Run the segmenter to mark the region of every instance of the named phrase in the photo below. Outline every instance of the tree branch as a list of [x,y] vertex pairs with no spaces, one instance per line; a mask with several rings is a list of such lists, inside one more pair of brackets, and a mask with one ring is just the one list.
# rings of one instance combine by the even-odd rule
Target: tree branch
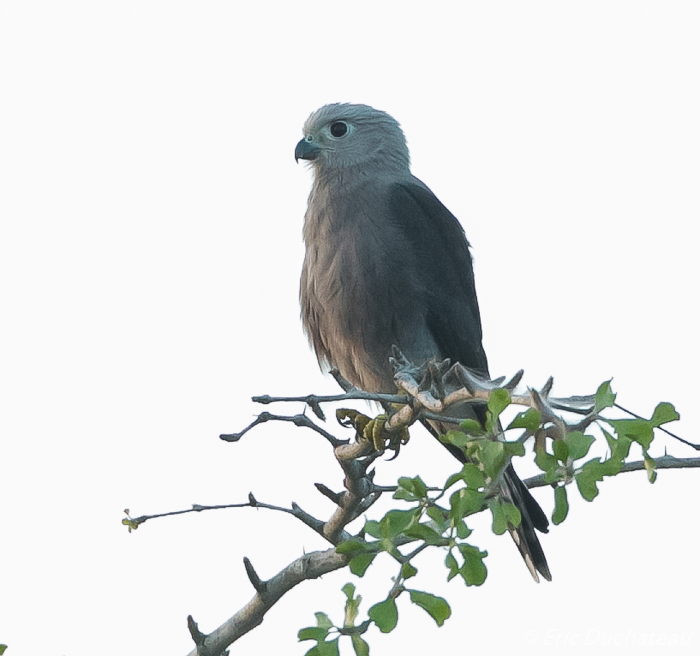
[[[276,402],[301,402],[309,406],[318,418],[326,420],[320,404],[351,400],[375,401],[381,404],[389,416],[385,427],[390,431],[405,428],[421,418],[459,425],[465,419],[454,416],[464,404],[485,403],[496,388],[508,390],[511,403],[539,410],[542,420],[537,434],[542,442],[545,436],[555,439],[565,438],[573,430],[582,430],[600,418],[595,406],[596,396],[550,397],[554,381],[550,378],[539,391],[529,388],[522,394],[515,391],[523,375],[521,371],[505,384],[503,378],[488,380],[457,364],[451,367],[449,361],[431,362],[417,368],[396,349],[393,360],[396,384],[405,394],[370,394],[356,389],[336,371],[332,372],[346,393],[328,396],[272,397],[268,395],[253,397],[253,401],[264,404]],[[364,437],[357,423],[354,441],[340,440],[316,424],[304,414],[285,416],[263,412],[241,432],[220,437],[234,443],[255,426],[268,421],[283,421],[313,430],[323,436],[333,448],[335,457],[344,473],[344,492],[335,492],[321,484],[316,484],[318,491],[336,504],[332,516],[325,522],[310,515],[293,502],[291,509],[259,503],[251,494],[248,503],[213,506],[194,506],[190,509],[130,520],[134,527],[150,518],[213,509],[236,507],[262,507],[290,513],[335,546],[352,538],[362,539],[363,533],[353,537],[345,528],[385,493],[397,488],[375,485],[369,468],[378,454],[372,440]],[[313,579],[346,566],[353,554],[340,554],[333,548],[307,554],[297,559],[267,581],[261,579],[248,558],[243,559],[246,573],[256,593],[252,600],[208,636],[201,632],[192,618],[188,616],[188,626],[196,646],[189,656],[223,656],[228,646],[261,623],[268,610],[286,593],[303,581]],[[655,469],[700,467],[700,458],[679,459],[669,456],[654,459]],[[528,488],[547,486],[542,474],[523,481]],[[621,472],[645,470],[645,461],[622,464]],[[407,555],[401,555],[400,562],[407,562],[430,545],[426,542]],[[397,538],[393,547],[406,545],[417,540],[405,535]],[[571,424],[562,417],[562,412],[584,415]],[[534,433],[527,428],[524,437]]]
[[[299,414],[292,416],[274,415],[267,412],[263,412],[250,424],[240,432],[232,434],[222,434],[218,437],[224,441],[231,442],[237,442],[246,433],[260,424],[269,421],[278,421],[294,423],[298,427],[310,428],[324,437],[335,447],[340,445],[347,444],[349,440],[340,440],[327,431],[317,425],[304,414]],[[299,400],[293,398],[278,400]],[[322,397],[313,397],[316,398],[324,398]],[[277,399],[272,399],[271,402]]]
[[[700,458],[677,458],[667,455],[654,458],[654,469],[666,469],[700,468]],[[545,481],[545,474],[541,474],[523,480],[523,482],[529,489],[547,486],[551,484]],[[635,461],[622,464],[620,469],[620,473],[636,471],[643,471],[646,469],[644,461]]]
[[[328,550],[309,553],[295,560],[273,577],[264,583],[264,595],[257,592],[250,602],[218,628],[208,635],[203,634],[197,629],[196,647],[188,656],[222,656],[226,653],[226,648],[245,634],[261,624],[266,613],[289,591],[303,581],[314,579],[345,566],[349,560],[346,555],[337,553],[334,548]],[[190,616],[188,620],[188,626],[197,626]]]

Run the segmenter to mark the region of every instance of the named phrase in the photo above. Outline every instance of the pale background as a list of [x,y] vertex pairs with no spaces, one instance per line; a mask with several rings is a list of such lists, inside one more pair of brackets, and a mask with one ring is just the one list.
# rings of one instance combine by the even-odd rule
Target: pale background
[[[341,479],[323,440],[289,426],[264,426],[236,445],[219,442],[218,433],[239,430],[259,411],[250,395],[335,392],[334,381],[321,375],[300,327],[297,293],[303,249],[300,233],[311,176],[292,156],[306,116],[323,103],[342,101],[369,103],[396,116],[407,134],[416,173],[460,219],[472,243],[487,352],[494,375],[525,369],[527,383],[539,386],[552,374],[559,394],[586,393],[611,376],[621,403],[648,415],[657,401],[672,401],[684,417],[676,430],[696,441],[697,312],[700,145],[700,5],[695,2],[103,2],[4,2],[0,3],[0,522],[0,638],[11,656],[61,656],[186,654],[192,647],[184,618],[191,613],[205,632],[213,630],[254,594],[241,564],[247,554],[264,578],[323,541],[289,517],[246,509],[155,520],[130,535],[121,522],[124,507],[135,516],[203,504],[244,502],[250,490],[262,501],[285,505],[293,500],[312,513],[329,513],[332,505],[312,488],[317,480],[339,490]],[[508,538],[490,536],[486,521],[475,521],[474,543],[489,550],[487,584],[479,589],[444,583],[441,555],[423,558],[416,586],[448,597],[454,614],[441,630],[424,612],[401,598],[399,627],[389,636],[369,633],[372,654],[416,654],[454,649],[461,653],[653,653],[673,638],[692,642],[669,653],[698,653],[698,471],[662,472],[653,487],[640,472],[606,482],[592,505],[573,491],[570,518],[543,540],[555,581],[535,586]],[[296,630],[313,623],[319,609],[342,621],[342,584],[354,579],[368,606],[381,599],[390,581],[375,572],[362,581],[343,571],[303,585],[281,600],[259,628],[232,647],[232,654],[303,654],[313,643],[296,643]],[[419,473],[437,483],[456,464],[420,430],[396,462],[379,464],[381,482]],[[659,438],[653,453],[694,454],[671,440]],[[539,490],[537,496],[551,512],[552,491]]]

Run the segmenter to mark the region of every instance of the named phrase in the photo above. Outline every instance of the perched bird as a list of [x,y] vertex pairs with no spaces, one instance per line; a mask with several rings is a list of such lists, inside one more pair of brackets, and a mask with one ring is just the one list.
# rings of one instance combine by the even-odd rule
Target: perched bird
[[[366,392],[396,392],[390,360],[394,344],[415,364],[448,358],[487,376],[488,366],[482,343],[482,331],[469,246],[462,226],[425,184],[410,173],[409,151],[399,123],[385,112],[360,104],[329,104],[312,113],[304,125],[304,135],[295,148],[295,158],[310,162],[314,177],[304,224],[305,257],[300,286],[301,313],[305,330],[321,364],[337,367],[342,377]],[[551,580],[547,562],[534,529],[548,531],[548,519],[510,465],[504,471],[499,493],[521,510],[521,525],[510,532],[536,582],[539,574]],[[450,451],[464,463],[464,453],[453,447]],[[428,427],[434,434],[445,429],[434,425]]]

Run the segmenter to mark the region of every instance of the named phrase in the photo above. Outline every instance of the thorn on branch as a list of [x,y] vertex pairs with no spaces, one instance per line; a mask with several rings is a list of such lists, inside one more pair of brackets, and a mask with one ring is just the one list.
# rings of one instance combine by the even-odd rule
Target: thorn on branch
[[293,501],[291,505],[293,515],[318,533],[324,536],[323,530],[326,523],[314,517],[302,509]]
[[552,389],[553,385],[553,377],[550,376],[540,392],[540,395],[546,398],[550,393]]
[[351,390],[355,389],[353,385],[342,376],[337,368],[333,367],[330,372],[331,374],[339,385],[346,393],[351,391]]
[[318,400],[314,397],[314,398],[310,399],[308,403],[309,406],[313,412],[321,421],[325,421],[326,419],[325,415],[320,405]]
[[366,456],[362,460],[358,460],[357,463],[361,466],[363,471],[366,476],[372,479],[374,475],[374,469],[370,472],[368,471],[369,467],[373,464],[376,459],[382,456],[384,452],[380,451],[374,451],[374,452]]
[[470,376],[468,371],[461,365],[458,362],[453,369],[456,376],[461,385],[472,395],[474,395],[476,391],[476,387],[473,382]]
[[258,594],[259,594],[263,599],[267,591],[267,583],[261,580],[247,557],[244,557],[243,560],[246,573],[251,583]]
[[506,389],[509,391],[513,391],[517,386],[520,382],[524,374],[524,370],[522,369],[518,371],[504,387]]
[[358,507],[355,513],[355,519],[361,515],[365,512],[381,497],[382,493],[381,491],[374,491],[367,495],[363,500]]
[[198,628],[198,626],[191,615],[188,615],[187,619],[187,623],[188,629],[193,640],[198,647],[204,646],[207,635],[202,633]]
[[339,506],[341,505],[342,493],[338,493],[334,492],[324,485],[320,483],[316,483],[315,486],[318,491],[322,494],[328,498],[334,503]]

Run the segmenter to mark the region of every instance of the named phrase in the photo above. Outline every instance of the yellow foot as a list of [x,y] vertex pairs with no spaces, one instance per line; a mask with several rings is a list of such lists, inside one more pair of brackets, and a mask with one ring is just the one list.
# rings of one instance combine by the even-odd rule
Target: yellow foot
[[341,425],[354,427],[359,439],[370,441],[376,451],[383,452],[387,450],[394,451],[397,456],[401,446],[407,443],[409,439],[408,429],[404,426],[391,430],[386,427],[388,417],[384,413],[374,418],[370,418],[357,411],[349,409],[340,409],[336,411],[337,419]]

